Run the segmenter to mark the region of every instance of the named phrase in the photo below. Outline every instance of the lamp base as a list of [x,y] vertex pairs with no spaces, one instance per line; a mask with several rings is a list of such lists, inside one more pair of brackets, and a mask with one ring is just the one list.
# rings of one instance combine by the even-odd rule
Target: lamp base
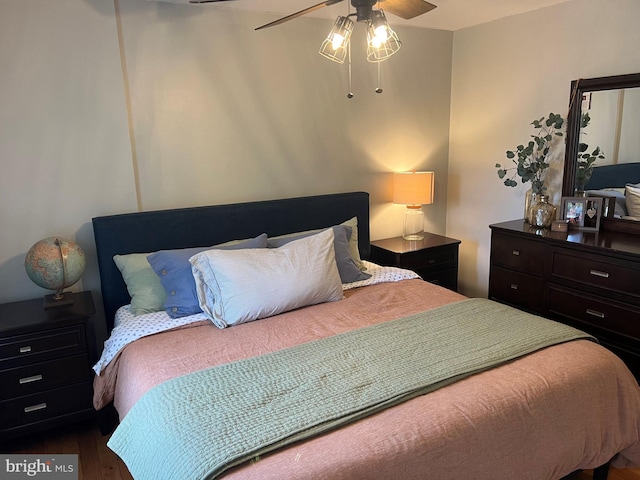
[[419,241],[424,239],[424,235],[423,234],[413,233],[415,234],[411,234],[403,235],[403,239],[407,240],[408,241]]
[[45,295],[44,300],[44,309],[50,309],[57,308],[66,307],[70,306],[74,304],[73,298],[68,294],[60,294],[56,293],[56,294]]
[[424,231],[424,214],[420,205],[408,205],[405,211],[403,234],[403,239],[411,241],[422,240],[424,237],[423,233]]

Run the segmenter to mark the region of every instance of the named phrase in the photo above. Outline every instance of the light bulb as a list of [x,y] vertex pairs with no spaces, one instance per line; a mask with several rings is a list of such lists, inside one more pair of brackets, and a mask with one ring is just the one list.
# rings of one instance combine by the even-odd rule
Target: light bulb
[[375,35],[373,41],[373,43],[376,48],[383,44],[387,41],[388,37],[388,32],[386,27],[384,26],[380,26],[375,29]]
[[337,33],[333,35],[333,36],[331,44],[333,49],[336,50],[341,47],[344,43],[345,38],[344,36]]

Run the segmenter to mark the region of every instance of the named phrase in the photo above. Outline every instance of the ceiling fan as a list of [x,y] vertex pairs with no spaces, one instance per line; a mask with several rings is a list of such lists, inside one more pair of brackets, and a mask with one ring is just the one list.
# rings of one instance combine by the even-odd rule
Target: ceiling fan
[[[375,4],[380,2],[380,7],[386,11],[405,19],[411,19],[433,10],[437,6],[423,0],[350,0],[351,4],[356,9],[357,21],[367,21]],[[269,23],[256,28],[258,30],[278,25],[288,21],[320,9],[329,6],[339,3],[344,0],[326,0],[319,3]],[[229,0],[189,0],[189,3],[196,4],[220,2]]]
[[[411,19],[428,12],[436,8],[437,6],[423,0],[349,0],[356,11],[357,22],[369,20],[374,4],[379,3],[381,8],[404,19]],[[312,6],[256,28],[258,30],[278,25],[324,7],[333,5],[339,3],[344,0],[327,0]]]
[[[349,0],[356,12],[350,13],[346,16],[338,16],[331,31],[320,47],[319,53],[330,60],[342,64],[349,55],[349,83],[351,83],[350,50],[350,38],[355,24],[349,17],[355,16],[357,21],[367,23],[367,60],[378,64],[378,83],[380,83],[380,63],[388,58],[400,49],[401,43],[397,35],[388,24],[383,9],[404,19],[411,19],[434,10],[437,6],[423,0]],[[256,28],[255,30],[260,30],[281,24],[325,7],[339,3],[344,0],[324,0],[324,1]],[[228,0],[188,0],[194,4],[218,2]],[[383,90],[378,86],[375,91],[380,94]],[[352,98],[354,94],[350,91],[346,97]],[[374,9],[377,4],[380,8]]]

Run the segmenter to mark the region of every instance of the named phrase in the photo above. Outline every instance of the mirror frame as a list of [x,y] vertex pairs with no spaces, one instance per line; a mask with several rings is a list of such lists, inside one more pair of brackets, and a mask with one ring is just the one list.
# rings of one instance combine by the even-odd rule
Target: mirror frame
[[[640,87],[640,73],[574,80],[571,84],[569,107],[566,125],[566,145],[563,178],[562,196],[574,196],[575,182],[580,134],[582,95],[587,92]],[[640,222],[628,220],[608,218],[602,218],[603,229],[636,234],[640,234]]]

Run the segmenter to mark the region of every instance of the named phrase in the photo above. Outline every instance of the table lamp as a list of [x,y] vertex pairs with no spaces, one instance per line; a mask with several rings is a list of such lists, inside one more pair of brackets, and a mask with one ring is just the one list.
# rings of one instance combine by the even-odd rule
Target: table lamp
[[404,220],[403,237],[406,240],[416,241],[424,239],[424,215],[422,209],[422,205],[433,203],[434,195],[434,172],[400,172],[394,174],[394,187],[393,202],[397,204],[402,204],[406,205]]

